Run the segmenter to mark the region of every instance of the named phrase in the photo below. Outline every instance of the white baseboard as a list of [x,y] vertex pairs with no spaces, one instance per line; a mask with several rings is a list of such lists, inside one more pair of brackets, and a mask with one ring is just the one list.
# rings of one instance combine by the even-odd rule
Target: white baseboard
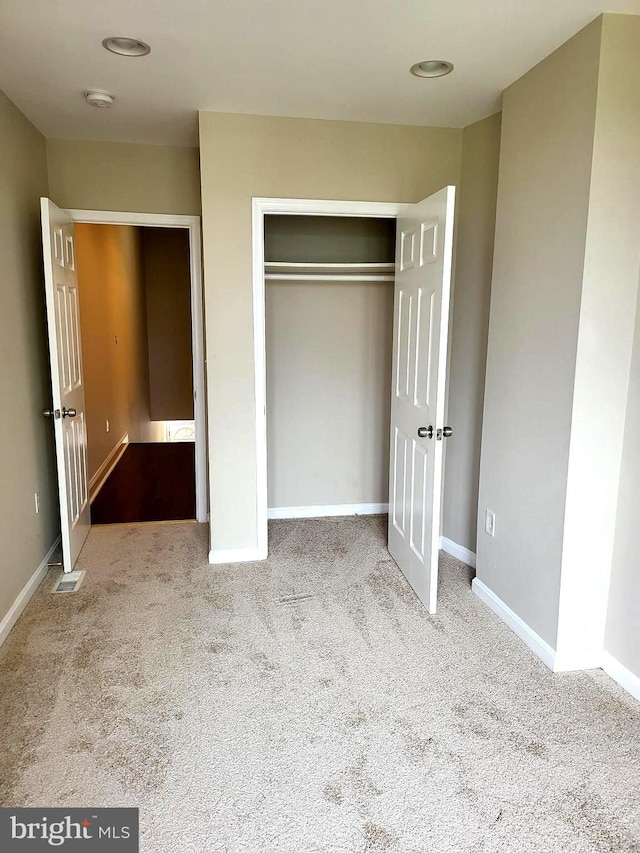
[[635,698],[640,701],[640,678],[634,674],[610,654],[606,651],[602,653],[602,668],[606,674],[610,676],[615,681],[625,690]]
[[602,668],[602,649],[583,649],[567,650],[559,649],[555,651],[553,667],[552,668],[554,672],[565,672]]
[[469,549],[454,542],[446,537],[442,536],[440,540],[440,549],[461,561],[472,568],[476,568],[476,554]]
[[244,548],[222,549],[219,550],[215,549],[210,550],[208,560],[209,564],[220,564],[249,562],[262,561],[267,559],[267,555],[266,550],[255,547],[248,547]]
[[475,594],[513,630],[534,653],[554,672],[576,671],[600,668],[630,694],[640,701],[640,678],[625,667],[608,652],[597,649],[555,650],[538,635],[481,581],[476,578],[472,582],[472,588]]
[[483,603],[499,616],[502,620],[550,669],[554,669],[555,650],[535,632],[491,590],[476,577],[472,582],[473,591]]
[[92,503],[120,459],[126,449],[129,442],[129,437],[126,432],[114,447],[89,482],[89,489],[90,501]]
[[0,622],[0,647],[3,643],[12,629],[37,588],[47,573],[48,566],[48,562],[58,547],[60,542],[60,537],[58,537],[43,559],[38,567],[29,579],[5,615]]
[[389,507],[388,503],[368,503],[364,504],[326,505],[302,506],[271,508],[267,510],[267,519],[292,519],[360,515],[383,514],[388,513]]
[[472,582],[472,588],[475,594],[512,629],[535,654],[554,672],[567,672],[600,668],[602,664],[602,652],[598,649],[581,649],[557,650],[553,648],[534,631],[490,589],[476,577]]

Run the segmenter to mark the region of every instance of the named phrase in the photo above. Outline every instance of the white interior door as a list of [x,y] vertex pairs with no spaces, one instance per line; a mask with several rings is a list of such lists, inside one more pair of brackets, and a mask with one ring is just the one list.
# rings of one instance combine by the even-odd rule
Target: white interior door
[[65,572],[72,571],[90,528],[90,512],[87,465],[87,437],[85,417],[78,286],[75,264],[75,251],[73,222],[68,214],[58,208],[48,198],[41,198],[41,204],[45,289],[52,392],[52,408],[44,413],[53,419],[57,465],[63,561]]
[[444,423],[448,320],[452,255],[455,187],[449,186],[417,204],[409,205],[397,221],[390,459],[389,551],[420,599],[431,614],[436,612],[443,445],[443,439],[451,430]]

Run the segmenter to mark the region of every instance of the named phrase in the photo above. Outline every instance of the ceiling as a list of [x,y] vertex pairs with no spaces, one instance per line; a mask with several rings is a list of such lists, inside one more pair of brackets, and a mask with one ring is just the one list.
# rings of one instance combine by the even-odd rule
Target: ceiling
[[[0,0],[0,87],[47,137],[124,141],[159,144],[197,145],[197,110],[408,124],[463,127],[500,109],[501,91],[601,13],[603,0]],[[151,55],[141,58],[118,57],[102,49],[101,40],[111,35],[136,37],[151,44]],[[433,80],[413,78],[408,66],[427,58],[450,59],[456,66],[451,76]],[[98,110],[85,104],[82,90],[95,87],[115,93],[116,103],[111,110]],[[640,14],[640,0],[606,0],[606,11]]]

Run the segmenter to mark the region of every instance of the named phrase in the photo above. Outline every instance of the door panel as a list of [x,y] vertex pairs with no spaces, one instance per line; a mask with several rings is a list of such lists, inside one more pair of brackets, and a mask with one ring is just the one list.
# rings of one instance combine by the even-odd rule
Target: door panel
[[425,552],[426,516],[424,509],[426,502],[426,493],[428,482],[429,454],[427,448],[417,443],[415,439],[411,441],[413,452],[412,459],[411,506],[411,520],[410,543],[411,548],[420,560],[424,560]]
[[71,217],[44,197],[41,202],[45,287],[52,390],[52,418],[55,437],[64,571],[72,571],[90,527],[90,511],[88,495],[87,438],[85,418],[78,285],[75,267],[74,232]]
[[399,295],[399,309],[397,313],[397,329],[398,353],[396,374],[397,378],[396,385],[396,396],[408,399],[410,392],[410,370],[413,297],[411,293],[400,290]]
[[[394,317],[393,374],[395,381],[392,395],[391,424],[389,551],[430,613],[436,612],[442,466],[442,449],[441,430],[444,425],[445,381],[450,281],[451,275],[455,187],[447,187],[419,204],[408,206],[398,220]],[[418,436],[418,429],[431,427],[432,435]]]
[[406,489],[407,471],[408,441],[407,437],[397,426],[394,431],[394,441],[392,445],[394,451],[392,465],[393,478],[391,482],[393,496],[390,504],[392,523],[400,535],[404,538],[405,532],[405,516],[406,504],[404,498]]
[[[432,354],[434,307],[435,295],[433,290],[427,292],[425,288],[419,287],[417,297],[417,324],[414,374],[415,378],[414,387],[414,405],[428,410],[431,404],[431,374],[429,368],[433,361]],[[426,353],[426,357],[420,356]]]

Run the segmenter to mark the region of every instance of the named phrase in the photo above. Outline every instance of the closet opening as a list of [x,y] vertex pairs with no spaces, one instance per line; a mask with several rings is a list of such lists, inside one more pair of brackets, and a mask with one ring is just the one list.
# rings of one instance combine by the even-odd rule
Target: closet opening
[[396,216],[268,214],[264,218],[267,505],[267,518],[303,518],[388,513],[389,449],[394,302]]
[[[253,307],[256,451],[256,547],[238,549],[238,559],[268,558],[268,518],[297,518],[384,512],[388,517],[388,551],[428,611],[436,613],[444,441],[454,433],[446,421],[446,372],[456,187],[446,186],[420,201],[409,204],[256,198],[252,200]],[[228,561],[229,551],[211,549],[210,563]]]

